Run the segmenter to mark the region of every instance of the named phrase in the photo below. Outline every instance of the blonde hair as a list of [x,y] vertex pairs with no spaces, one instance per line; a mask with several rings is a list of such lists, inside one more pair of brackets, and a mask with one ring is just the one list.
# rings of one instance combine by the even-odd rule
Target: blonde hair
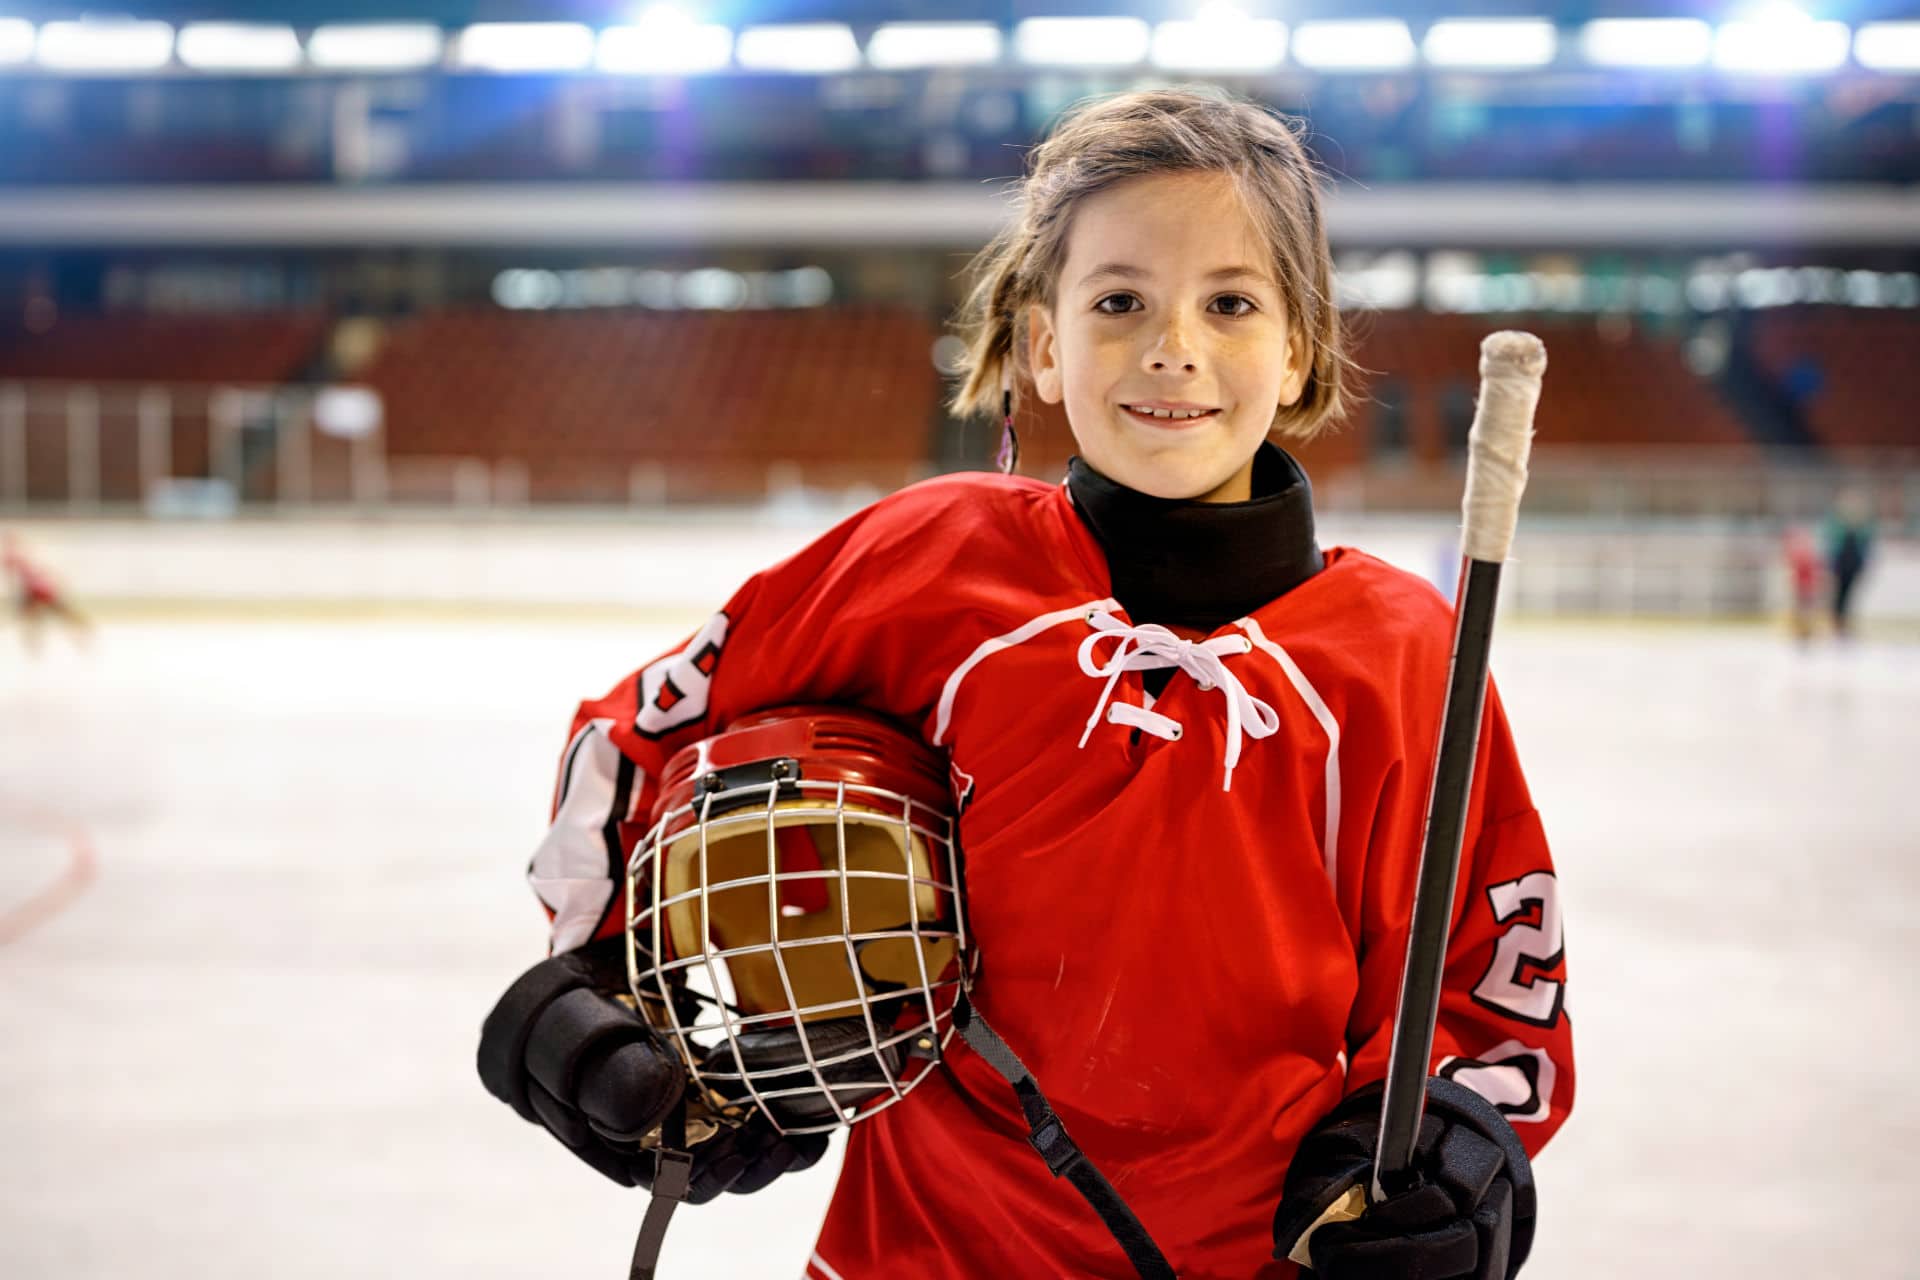
[[1297,403],[1279,406],[1271,429],[1299,441],[1310,439],[1343,411],[1346,356],[1332,288],[1332,266],[1319,201],[1319,173],[1301,143],[1301,123],[1209,85],[1146,90],[1089,100],[1068,111],[1045,140],[1028,153],[1027,173],[1013,188],[1015,215],[974,258],[967,269],[976,277],[952,325],[967,347],[958,367],[963,379],[947,405],[955,416],[1000,415],[1003,389],[1033,385],[1027,362],[1027,309],[1036,304],[1052,310],[1074,211],[1080,201],[1125,179],[1143,175],[1204,171],[1232,176],[1249,216],[1271,249],[1290,327],[1306,348],[1309,373]]

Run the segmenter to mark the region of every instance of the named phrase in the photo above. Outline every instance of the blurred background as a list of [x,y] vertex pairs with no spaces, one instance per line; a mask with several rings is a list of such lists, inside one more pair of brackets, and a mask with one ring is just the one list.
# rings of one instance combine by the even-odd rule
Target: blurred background
[[[520,872],[540,834],[570,709],[678,639],[745,577],[878,494],[943,471],[990,467],[999,427],[945,414],[966,261],[1000,225],[1026,149],[1081,98],[1150,85],[1210,82],[1302,117],[1329,180],[1329,226],[1365,389],[1345,425],[1303,449],[1326,543],[1355,543],[1450,588],[1478,339],[1496,327],[1533,329],[1551,355],[1495,664],[1566,885],[1582,1101],[1541,1164],[1543,1233],[1530,1276],[1916,1277],[1912,997],[1895,979],[1918,959],[1920,824],[1910,773],[1920,729],[1920,7],[1895,0],[1266,3],[758,0],[647,6],[600,0],[116,0],[110,8],[0,0],[0,523],[21,627],[0,641],[0,1270],[20,1277],[616,1274],[642,1209],[485,1097],[469,1065],[481,1015],[545,940]],[[831,1164],[756,1197],[685,1214],[667,1248],[674,1274],[798,1275],[832,1181]],[[1073,443],[1056,407],[1022,406],[1023,471],[1058,480]]]

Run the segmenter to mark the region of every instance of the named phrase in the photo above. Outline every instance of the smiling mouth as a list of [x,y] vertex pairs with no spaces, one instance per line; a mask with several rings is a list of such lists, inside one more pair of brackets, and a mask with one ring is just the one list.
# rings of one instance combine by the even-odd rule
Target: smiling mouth
[[1211,409],[1195,414],[1188,411],[1178,411],[1174,412],[1137,409],[1131,406],[1121,405],[1121,409],[1137,421],[1167,429],[1174,429],[1195,425],[1219,415],[1220,409]]

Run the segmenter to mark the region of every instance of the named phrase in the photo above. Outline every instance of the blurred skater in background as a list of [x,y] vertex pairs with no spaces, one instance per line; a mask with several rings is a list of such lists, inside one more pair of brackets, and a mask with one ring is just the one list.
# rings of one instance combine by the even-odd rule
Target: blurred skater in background
[[1835,634],[1842,639],[1851,637],[1851,617],[1855,588],[1870,558],[1874,531],[1871,500],[1864,490],[1853,488],[1841,492],[1825,528],[1826,560],[1832,583],[1831,610]]
[[9,531],[0,540],[0,568],[15,585],[16,606],[28,652],[38,653],[43,622],[49,614],[66,626],[77,643],[84,643],[91,630],[91,622],[64,597],[58,586],[47,572],[26,557],[15,534]]
[[1821,559],[1814,535],[1804,524],[1793,524],[1787,530],[1784,541],[1784,551],[1789,576],[1790,598],[1790,626],[1794,639],[1802,648],[1811,641],[1819,608],[1819,590],[1822,577]]

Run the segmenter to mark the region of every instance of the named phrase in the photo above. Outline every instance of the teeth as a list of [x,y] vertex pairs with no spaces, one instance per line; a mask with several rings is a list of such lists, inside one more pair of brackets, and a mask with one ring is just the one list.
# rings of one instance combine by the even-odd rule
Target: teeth
[[1164,419],[1182,420],[1206,416],[1212,410],[1189,411],[1157,409],[1151,409],[1143,407],[1127,406],[1130,411],[1141,414],[1149,415]]

